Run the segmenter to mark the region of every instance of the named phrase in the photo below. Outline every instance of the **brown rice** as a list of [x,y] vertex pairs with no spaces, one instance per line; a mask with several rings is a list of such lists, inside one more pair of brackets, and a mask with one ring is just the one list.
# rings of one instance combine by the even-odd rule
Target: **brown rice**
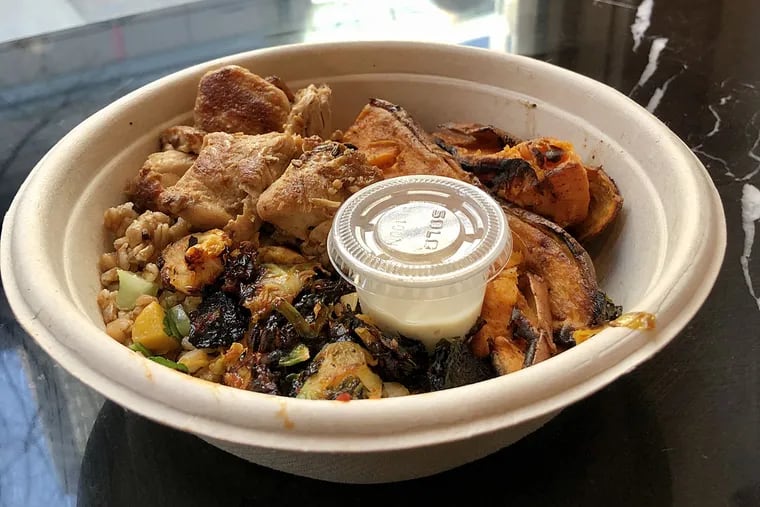
[[[114,237],[113,245],[114,251],[103,254],[99,259],[100,277],[102,289],[98,295],[97,301],[106,325],[106,332],[113,338],[121,343],[129,344],[134,320],[148,303],[158,300],[152,296],[140,296],[137,300],[135,308],[129,311],[119,310],[116,300],[118,285],[118,269],[134,272],[150,282],[157,282],[159,278],[159,270],[156,262],[162,250],[169,244],[188,234],[190,228],[188,223],[181,218],[174,221],[167,215],[160,212],[148,211],[138,214],[134,209],[134,203],[128,202],[108,209],[104,214],[104,226]],[[185,297],[175,297],[178,304]]]

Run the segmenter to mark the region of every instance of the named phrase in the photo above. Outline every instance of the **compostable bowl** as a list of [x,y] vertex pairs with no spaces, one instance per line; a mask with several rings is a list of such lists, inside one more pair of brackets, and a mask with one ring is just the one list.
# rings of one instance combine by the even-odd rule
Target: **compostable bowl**
[[[3,223],[1,251],[3,284],[13,311],[29,334],[67,370],[114,401],[149,418],[196,435],[250,461],[296,474],[340,482],[384,482],[424,476],[448,469],[496,451],[536,429],[564,407],[596,391],[656,353],[684,327],[705,300],[717,276],[725,248],[725,222],[719,197],[704,167],[669,129],[627,97],[593,80],[533,59],[456,46],[397,42],[299,45],[249,52],[195,66],[142,87],[93,115],[68,134],[38,163],[18,193]],[[122,186],[156,147],[159,132],[167,126],[190,121],[198,79],[206,71],[233,62],[262,75],[279,75],[294,89],[312,82],[327,82],[333,89],[334,127],[346,128],[370,97],[380,97],[402,105],[428,129],[444,121],[474,121],[497,125],[522,138],[544,135],[570,140],[588,164],[601,164],[617,182],[625,199],[622,215],[592,250],[601,287],[627,311],[645,311],[657,314],[656,331],[611,328],[556,357],[513,374],[456,389],[399,398],[345,402],[291,399],[238,390],[189,377],[142,358],[106,335],[96,301],[99,284],[97,260],[106,245],[102,222],[104,209],[123,201]]]

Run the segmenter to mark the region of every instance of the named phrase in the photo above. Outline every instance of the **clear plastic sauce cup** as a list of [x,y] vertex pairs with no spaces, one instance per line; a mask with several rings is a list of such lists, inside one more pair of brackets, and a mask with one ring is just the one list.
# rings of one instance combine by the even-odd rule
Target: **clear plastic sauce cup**
[[380,327],[423,342],[431,350],[440,339],[465,336],[480,315],[487,282],[499,273],[508,260],[512,249],[512,239],[505,215],[498,203],[485,192],[470,184],[446,177],[415,175],[393,178],[368,186],[350,197],[336,213],[328,239],[328,254],[337,272],[356,287],[362,311],[373,319]]

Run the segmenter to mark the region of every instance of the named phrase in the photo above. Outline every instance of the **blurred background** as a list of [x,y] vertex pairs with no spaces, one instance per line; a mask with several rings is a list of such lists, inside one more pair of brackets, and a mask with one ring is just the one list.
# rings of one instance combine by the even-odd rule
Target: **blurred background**
[[[573,16],[566,16],[566,2],[542,0],[384,0],[368,2],[361,0],[132,0],[35,0],[31,2],[0,0],[0,10],[14,14],[0,18],[0,83],[4,100],[12,102],[32,98],[66,88],[76,81],[101,82],[127,75],[134,77],[162,73],[210,58],[248,49],[286,43],[340,40],[410,39],[452,42],[536,56],[555,50],[564,30],[577,35],[588,41],[587,32],[597,34],[600,40],[625,50],[629,40],[630,9],[636,8],[632,0],[626,9],[601,9],[593,0],[573,7]],[[608,58],[602,51],[583,53],[592,60],[581,64],[596,69]]]

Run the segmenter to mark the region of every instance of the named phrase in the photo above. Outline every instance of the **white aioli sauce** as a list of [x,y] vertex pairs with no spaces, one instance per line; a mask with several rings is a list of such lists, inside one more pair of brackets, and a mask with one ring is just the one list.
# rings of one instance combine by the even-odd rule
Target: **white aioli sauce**
[[427,348],[432,350],[440,339],[445,338],[463,337],[472,328],[481,312],[485,289],[484,285],[444,299],[414,300],[388,297],[357,290],[362,312],[368,315],[383,329],[395,331],[405,336],[423,342]]
[[475,323],[481,311],[487,282],[500,271],[511,253],[511,235],[501,206],[483,191],[465,182],[436,176],[417,175],[389,179],[362,189],[346,201],[335,216],[328,240],[328,254],[337,271],[356,287],[362,312],[372,318],[380,327],[420,341],[432,350],[441,339],[465,336]]

